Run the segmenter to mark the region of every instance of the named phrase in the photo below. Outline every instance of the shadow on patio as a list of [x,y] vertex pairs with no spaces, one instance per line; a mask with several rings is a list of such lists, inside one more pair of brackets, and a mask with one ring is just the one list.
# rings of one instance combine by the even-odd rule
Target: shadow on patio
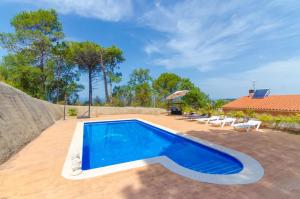
[[258,182],[253,184],[243,185],[220,185],[197,182],[173,173],[159,164],[151,165],[140,169],[138,173],[139,179],[139,186],[132,185],[126,186],[122,191],[123,197],[130,199],[141,198],[145,199],[152,198],[223,198],[236,198],[240,199],[245,198],[292,198],[296,199],[300,198],[300,187],[298,186],[300,182],[300,163],[299,159],[300,149],[299,144],[300,138],[293,135],[270,132],[271,133],[242,133],[225,130],[218,130],[214,129],[209,132],[197,131],[189,131],[187,134],[197,137],[234,149],[252,156],[261,163],[265,170],[265,176]]

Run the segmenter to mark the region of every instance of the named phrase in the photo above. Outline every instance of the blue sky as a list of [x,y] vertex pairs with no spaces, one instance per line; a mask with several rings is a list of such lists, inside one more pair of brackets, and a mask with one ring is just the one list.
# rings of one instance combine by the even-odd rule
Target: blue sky
[[[213,98],[232,98],[247,94],[247,90],[252,86],[252,81],[256,82],[256,88],[270,88],[272,94],[300,94],[300,0],[272,0],[218,1],[212,0],[208,1],[194,0],[185,1],[181,0],[176,1],[172,0],[157,1],[137,0],[38,0],[0,0],[0,32],[7,32],[12,31],[9,21],[14,15],[23,10],[34,10],[40,8],[53,8],[58,11],[67,39],[71,40],[82,41],[88,40],[96,42],[106,47],[115,44],[124,51],[126,62],[121,65],[121,71],[123,75],[123,83],[127,82],[130,72],[135,68],[141,67],[150,69],[152,77],[156,77],[163,72],[173,72],[181,76],[190,78],[194,83]],[[93,95],[103,96],[103,83],[98,82]],[[86,85],[87,77],[82,75],[81,82]],[[80,96],[86,96],[87,91],[83,91]],[[0,56],[5,55],[4,51],[0,49]]]

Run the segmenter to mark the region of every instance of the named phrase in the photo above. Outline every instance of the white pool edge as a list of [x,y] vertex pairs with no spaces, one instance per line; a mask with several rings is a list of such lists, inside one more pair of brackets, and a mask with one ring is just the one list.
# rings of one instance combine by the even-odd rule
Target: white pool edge
[[[73,136],[62,171],[62,176],[67,179],[74,180],[80,180],[109,174],[130,169],[144,166],[152,164],[159,163],[168,169],[182,176],[186,177],[202,182],[231,185],[236,184],[248,184],[257,182],[264,176],[264,170],[258,161],[251,157],[243,153],[197,138],[189,135],[183,134],[171,129],[137,118],[130,118],[128,119],[105,120],[78,122],[75,130]],[[86,170],[77,175],[72,175],[72,162],[71,157],[77,154],[82,158],[83,130],[84,123],[102,122],[109,121],[121,121],[124,120],[137,120],[177,135],[181,136],[225,153],[239,160],[243,165],[243,169],[239,173],[226,175],[214,174],[207,174],[188,169],[179,165],[175,162],[165,156],[160,156],[158,157],[140,160],[123,163],[94,169]]]

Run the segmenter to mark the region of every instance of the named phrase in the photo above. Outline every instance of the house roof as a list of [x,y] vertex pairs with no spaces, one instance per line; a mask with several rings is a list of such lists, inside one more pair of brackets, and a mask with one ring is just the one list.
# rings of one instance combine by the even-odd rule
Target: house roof
[[230,109],[241,110],[248,109],[262,111],[284,112],[300,112],[300,95],[274,95],[259,99],[255,99],[251,97],[245,96],[231,102],[230,102],[222,107],[226,110]]

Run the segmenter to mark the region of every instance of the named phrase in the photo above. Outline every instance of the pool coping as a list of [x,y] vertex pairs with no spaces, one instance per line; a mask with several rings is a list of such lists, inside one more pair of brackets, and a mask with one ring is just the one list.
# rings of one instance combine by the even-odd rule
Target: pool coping
[[[72,180],[77,180],[86,179],[98,176],[106,175],[112,173],[158,163],[173,172],[185,177],[201,182],[229,185],[238,184],[248,184],[257,182],[264,176],[264,169],[257,160],[243,153],[200,139],[174,130],[139,118],[129,118],[127,119],[101,120],[93,121],[85,121],[77,123],[69,149],[62,170],[62,176],[67,179]],[[80,169],[76,171],[76,175],[74,176],[72,159],[75,156],[82,157],[83,131],[84,123],[106,122],[111,121],[123,121],[125,120],[137,120],[161,129],[182,137],[186,138],[230,155],[240,161],[243,165],[243,169],[239,173],[223,175],[217,174],[208,174],[192,170],[181,166],[167,157],[163,156],[128,162],[104,167],[81,171]]]

